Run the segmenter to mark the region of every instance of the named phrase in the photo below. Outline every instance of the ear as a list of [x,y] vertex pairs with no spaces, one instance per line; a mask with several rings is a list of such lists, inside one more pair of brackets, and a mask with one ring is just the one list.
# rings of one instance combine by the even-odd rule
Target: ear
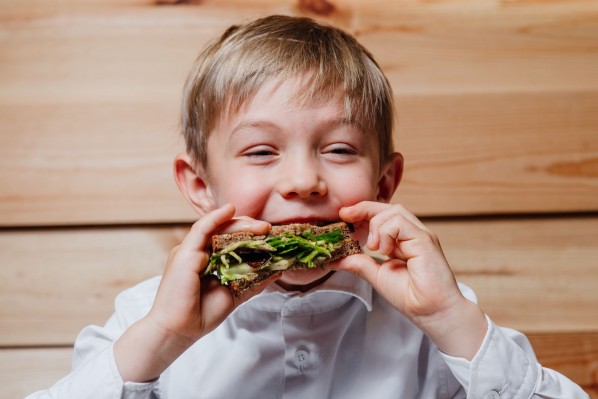
[[203,215],[212,210],[216,209],[216,204],[206,179],[204,170],[194,167],[190,157],[186,153],[182,153],[176,156],[174,163],[174,170],[175,180],[179,189],[183,195],[196,212],[203,216]]
[[404,161],[403,156],[399,153],[393,153],[390,159],[383,168],[378,184],[378,191],[377,200],[381,202],[389,203],[398,187],[402,177]]

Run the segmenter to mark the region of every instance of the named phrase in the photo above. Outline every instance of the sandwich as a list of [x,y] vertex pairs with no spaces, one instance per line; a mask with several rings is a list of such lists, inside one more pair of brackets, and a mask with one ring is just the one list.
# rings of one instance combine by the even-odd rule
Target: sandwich
[[223,285],[228,285],[233,295],[238,296],[247,290],[277,273],[292,270],[309,270],[362,251],[358,241],[352,239],[349,234],[354,231],[352,225],[342,222],[338,222],[322,226],[300,223],[273,226],[269,233],[265,235],[255,235],[250,232],[239,232],[216,235],[212,236],[212,251],[209,263],[205,271],[205,275],[215,275]]

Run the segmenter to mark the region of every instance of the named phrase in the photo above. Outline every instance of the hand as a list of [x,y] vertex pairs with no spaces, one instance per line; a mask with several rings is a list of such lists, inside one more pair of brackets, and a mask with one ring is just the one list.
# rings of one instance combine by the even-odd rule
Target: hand
[[159,327],[193,342],[214,329],[228,316],[237,305],[249,297],[234,299],[228,288],[220,284],[217,279],[210,276],[204,276],[204,271],[209,261],[210,253],[208,249],[213,233],[229,233],[237,231],[250,231],[256,234],[265,234],[271,227],[269,223],[246,218],[232,219],[235,211],[233,205],[226,205],[207,214],[194,224],[182,243],[172,250],[153,306],[149,315]]
[[[486,331],[487,325],[483,312],[476,305],[464,298],[459,289],[454,276],[442,251],[438,238],[417,219],[414,215],[401,205],[365,201],[350,207],[342,208],[338,214],[344,221],[356,224],[358,230],[369,224],[367,248],[373,251],[378,251],[389,258],[380,264],[370,257],[364,254],[348,257],[330,266],[351,272],[360,276],[367,281],[396,308],[427,334],[446,353],[466,357],[473,356],[481,344]],[[462,335],[464,327],[470,330],[470,334]],[[463,340],[471,340],[464,345]]]
[[194,224],[182,243],[171,251],[154,303],[148,315],[130,327],[115,344],[115,356],[120,373],[125,381],[147,381],[157,377],[181,354],[200,338],[214,329],[241,303],[261,290],[276,278],[270,279],[239,298],[233,298],[228,288],[220,284],[216,278],[202,275],[209,261],[209,246],[212,234],[219,233],[241,231],[251,231],[256,234],[265,234],[271,227],[269,223],[247,218],[233,218],[236,209],[231,205],[226,205],[205,215]]

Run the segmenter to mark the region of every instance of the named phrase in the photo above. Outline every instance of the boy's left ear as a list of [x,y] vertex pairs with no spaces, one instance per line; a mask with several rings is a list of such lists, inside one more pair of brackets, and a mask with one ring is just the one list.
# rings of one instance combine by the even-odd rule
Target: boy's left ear
[[390,160],[386,164],[383,169],[378,184],[378,191],[377,200],[381,202],[389,203],[398,187],[402,177],[404,161],[403,156],[399,153],[393,153]]
[[209,187],[203,170],[197,170],[190,158],[185,152],[176,156],[174,163],[174,169],[175,179],[178,187],[181,192],[195,211],[202,216],[211,211],[217,208],[213,195]]

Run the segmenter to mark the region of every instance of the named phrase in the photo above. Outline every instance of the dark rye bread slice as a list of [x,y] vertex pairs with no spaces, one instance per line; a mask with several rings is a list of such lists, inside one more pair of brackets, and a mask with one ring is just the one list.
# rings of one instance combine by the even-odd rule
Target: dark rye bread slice
[[344,222],[339,222],[321,226],[302,223],[298,223],[283,225],[274,225],[266,235],[254,235],[253,233],[245,231],[233,233],[226,233],[212,236],[212,248],[214,252],[219,251],[225,248],[230,244],[241,241],[266,239],[271,237],[275,237],[287,233],[298,235],[307,230],[311,230],[314,235],[324,234],[331,231],[340,230],[343,235],[347,236],[354,231],[352,226]]
[[[318,226],[300,223],[296,224],[279,225],[273,226],[269,233],[265,235],[255,235],[249,232],[225,233],[227,234],[216,235],[212,237],[212,245],[213,251],[218,251],[225,248],[232,243],[240,241],[266,239],[272,237],[279,236],[287,232],[292,234],[299,235],[306,230],[310,230],[315,236],[339,229],[343,235],[347,236],[354,231],[352,226],[343,222],[338,222],[322,226]],[[315,262],[316,266],[320,266],[345,257],[362,252],[359,242],[350,238],[346,238],[343,242],[343,245],[331,253],[331,258],[320,259]],[[271,271],[258,273],[254,279],[248,280],[237,280],[228,282],[230,289],[234,296],[238,296],[252,287],[266,280],[273,275],[279,273],[278,271]],[[307,269],[306,264],[296,264],[286,270],[296,270]]]

